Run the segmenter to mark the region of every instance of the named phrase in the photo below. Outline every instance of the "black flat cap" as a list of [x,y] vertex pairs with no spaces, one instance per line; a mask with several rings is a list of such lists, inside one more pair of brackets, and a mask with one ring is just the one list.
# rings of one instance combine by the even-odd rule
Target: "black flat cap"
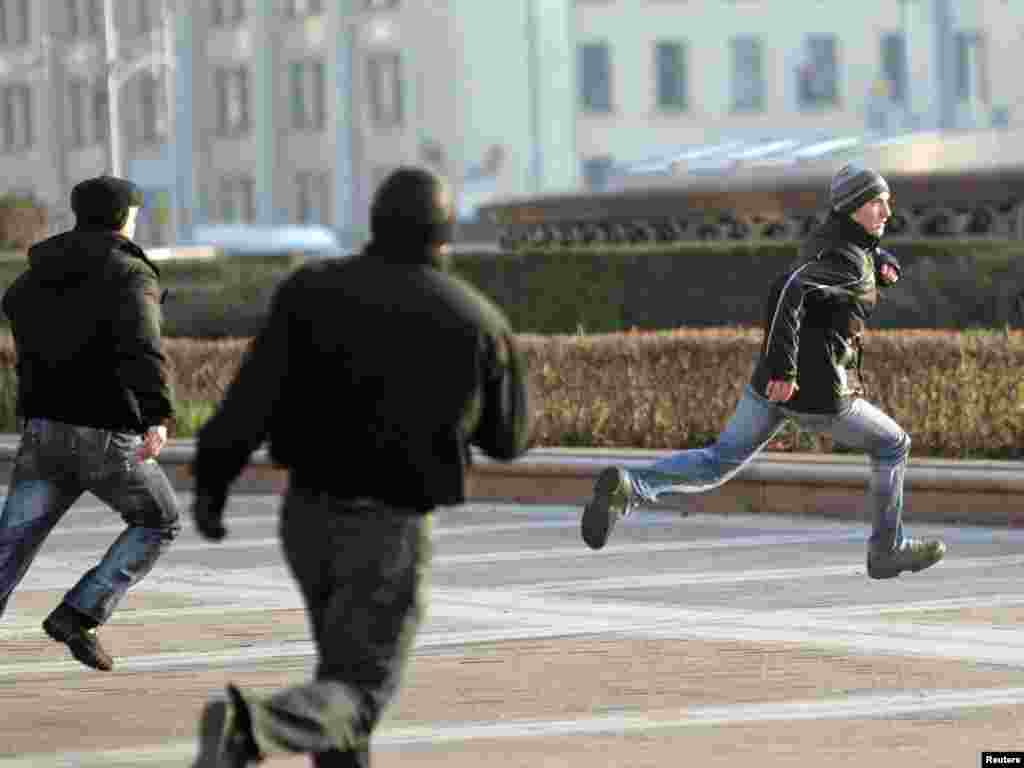
[[77,184],[73,189],[71,195],[71,207],[77,218],[85,220],[106,220],[131,207],[143,207],[144,195],[140,188],[128,180],[107,175],[87,179]]

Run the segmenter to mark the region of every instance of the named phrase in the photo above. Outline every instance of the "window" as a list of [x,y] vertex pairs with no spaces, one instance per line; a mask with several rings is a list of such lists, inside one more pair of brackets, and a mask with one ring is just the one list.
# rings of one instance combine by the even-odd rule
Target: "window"
[[235,67],[220,67],[215,70],[214,81],[217,104],[217,135],[224,137],[234,137],[247,134],[250,128],[249,113],[249,81],[247,69],[242,65]]
[[586,112],[611,112],[611,67],[609,46],[605,43],[587,43],[580,46],[580,95],[582,107]]
[[881,64],[883,80],[886,84],[890,101],[896,104],[905,104],[907,96],[907,61],[906,38],[902,33],[890,33],[883,35],[881,42]]
[[79,148],[105,141],[109,134],[109,122],[107,92],[105,83],[98,85],[86,78],[73,77],[68,80],[69,140],[72,147]]
[[166,135],[166,128],[165,111],[162,107],[161,98],[163,92],[161,80],[149,72],[144,72],[139,75],[138,91],[137,139],[142,143],[154,143]]
[[582,166],[583,178],[586,189],[593,191],[601,191],[606,189],[612,172],[614,168],[614,158],[610,156],[594,156],[583,160]]
[[305,224],[312,224],[329,225],[331,219],[330,212],[330,178],[328,173],[317,171],[299,172],[296,176],[296,218],[298,223]]
[[798,83],[798,99],[801,107],[818,107],[838,104],[838,68],[836,46],[836,39],[831,36],[812,36],[807,39],[804,62],[800,69]]
[[68,31],[69,37],[73,39],[86,38],[94,38],[102,36],[104,23],[103,10],[103,0],[66,0]]
[[33,140],[32,111],[32,95],[30,85],[22,83],[4,85],[0,91],[0,104],[3,116],[3,150],[8,153],[22,151],[32,146]]
[[324,103],[325,81],[325,70],[323,61],[318,59],[292,62],[290,66],[290,80],[292,127],[296,130],[319,131],[325,127],[325,107]]
[[732,64],[732,109],[738,111],[761,111],[764,107],[764,97],[765,85],[764,81],[762,44],[759,39],[750,37],[737,37],[730,41]]
[[255,219],[255,197],[254,193],[255,185],[252,177],[242,174],[225,176],[220,179],[218,187],[219,214],[222,223],[252,223]]
[[23,45],[29,42],[29,0],[0,0],[0,45]]
[[85,123],[84,115],[86,103],[87,83],[79,78],[71,78],[68,82],[68,99],[69,139],[71,146],[76,148],[84,146],[86,142]]
[[684,111],[687,107],[687,76],[684,44],[680,42],[658,42],[655,46],[655,66],[658,109],[666,111]]
[[136,26],[135,24],[136,33],[141,36],[149,34],[153,30],[155,14],[153,6],[154,0],[137,0]]
[[245,19],[245,0],[211,0],[210,7],[212,25],[217,26],[221,26],[236,25]]
[[95,86],[92,90],[92,103],[93,135],[97,143],[106,141],[109,137],[110,120],[109,109],[109,94],[105,83]]
[[983,35],[976,31],[961,31],[954,34],[954,43],[956,62],[955,81],[955,92],[960,102],[978,100],[988,102],[988,86],[985,65],[985,48]]
[[285,5],[285,15],[289,18],[300,18],[317,15],[323,13],[323,0],[286,0]]
[[403,87],[400,54],[388,52],[372,54],[367,61],[367,71],[370,109],[372,119],[376,124],[398,126],[403,123]]

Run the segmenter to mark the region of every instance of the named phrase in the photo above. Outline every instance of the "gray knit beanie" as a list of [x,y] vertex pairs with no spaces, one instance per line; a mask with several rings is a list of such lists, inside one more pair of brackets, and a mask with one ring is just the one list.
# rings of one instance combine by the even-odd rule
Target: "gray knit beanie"
[[848,215],[853,213],[864,204],[883,193],[889,191],[888,184],[882,176],[873,170],[861,167],[851,163],[846,165],[835,174],[830,185],[830,206],[837,212]]

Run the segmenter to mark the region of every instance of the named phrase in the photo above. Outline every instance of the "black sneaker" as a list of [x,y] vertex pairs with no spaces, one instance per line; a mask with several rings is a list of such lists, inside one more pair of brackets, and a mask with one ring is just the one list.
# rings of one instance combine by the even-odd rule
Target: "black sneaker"
[[581,523],[582,538],[589,547],[596,550],[602,548],[607,541],[619,517],[628,514],[634,504],[633,486],[626,471],[619,467],[608,467],[598,475],[591,501],[585,506]]
[[887,553],[869,553],[867,559],[867,571],[870,578],[877,579],[884,579],[896,577],[903,571],[917,572],[932,566],[942,560],[946,551],[944,543],[939,540],[931,540],[907,539],[900,550]]
[[80,614],[69,605],[62,603],[43,622],[42,627],[49,637],[53,640],[67,645],[73,657],[85,665],[97,670],[108,671],[113,670],[114,662],[112,657],[101,645],[95,627],[86,627]]
[[192,768],[244,768],[251,763],[260,762],[260,757],[252,736],[249,713],[240,693],[234,685],[227,685],[228,700],[210,702],[205,705],[200,719],[199,732],[199,752]]

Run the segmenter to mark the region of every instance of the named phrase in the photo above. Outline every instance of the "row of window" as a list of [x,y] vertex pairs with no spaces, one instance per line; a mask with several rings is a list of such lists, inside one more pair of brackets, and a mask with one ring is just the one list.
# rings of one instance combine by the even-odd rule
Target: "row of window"
[[[66,36],[71,39],[99,38],[104,33],[103,0],[64,0],[64,19]],[[0,0],[0,46],[26,45],[30,39],[30,0]],[[149,31],[158,17],[160,0],[135,0],[132,8],[128,12],[126,0],[118,0],[119,19],[128,19],[132,23],[131,30],[141,35]]]
[[[67,36],[72,39],[96,38],[103,36],[103,0],[63,0]],[[0,46],[26,45],[30,40],[30,0],[0,0]],[[134,5],[126,15],[127,0],[118,0],[119,24],[127,17],[132,23],[132,32],[144,34],[151,30],[160,13],[160,0],[134,0]],[[209,0],[210,22],[215,26],[229,26],[241,23],[246,19],[246,0]],[[286,18],[297,19],[324,13],[325,0],[282,0],[281,11]],[[398,0],[364,0],[364,10],[392,9],[398,6]]]
[[[109,134],[109,101],[106,85],[86,78],[73,77],[68,80],[66,106],[69,144],[76,149],[107,141]],[[0,87],[0,151],[7,153],[23,152],[35,144],[33,121],[33,92],[30,85],[23,83],[12,83]],[[162,89],[160,80],[148,73],[142,73],[135,85],[137,97],[135,101],[137,111],[134,116],[135,138],[142,143],[155,142],[166,134],[166,111],[162,104]]]
[[[798,100],[802,107],[817,107],[837,104],[839,97],[836,39],[831,36],[815,36],[807,39],[804,61],[798,73]],[[757,37],[734,37],[729,42],[731,85],[731,108],[735,111],[759,111],[765,108],[766,77],[764,67],[764,43]],[[656,107],[663,111],[684,111],[690,108],[691,100],[687,42],[679,40],[664,40],[655,42],[653,49],[653,66]],[[582,109],[587,112],[611,112],[614,106],[611,45],[603,42],[581,44],[579,51],[579,96]]]
[[[82,77],[71,77],[68,82],[67,115],[68,137],[71,147],[78,148],[105,142],[109,135],[109,99],[105,82]],[[136,97],[130,102],[136,111],[130,117],[133,121],[133,135],[139,143],[153,143],[163,138],[167,131],[167,118],[162,80],[148,72],[142,72],[131,85]]]
[[[109,135],[108,93],[105,80],[72,76],[68,81],[67,106],[70,145],[77,148],[106,141]],[[326,69],[322,59],[311,58],[290,62],[289,70],[290,126],[295,131],[323,131],[326,125]],[[400,53],[381,52],[367,59],[368,116],[379,126],[400,126],[403,122],[403,87]],[[248,66],[239,66],[216,68],[213,80],[217,119],[216,134],[222,137],[241,137],[251,132],[250,77]],[[0,116],[6,131],[0,139],[0,149],[6,153],[20,151],[32,145],[32,91],[28,84],[14,83],[4,86],[0,93],[6,94],[0,101]],[[136,138],[143,143],[156,141],[166,133],[166,109],[163,105],[162,80],[144,71],[132,82],[135,98],[130,101],[138,109],[134,117]]]
[[[245,0],[210,0],[210,21],[215,26],[233,26],[243,23],[246,18]],[[286,18],[296,19],[322,14],[325,9],[325,0],[282,0],[281,11]],[[398,8],[399,0],[362,0],[362,9],[368,11]]]
[[[295,222],[301,224],[317,224],[329,226],[331,222],[331,178],[329,173],[321,171],[301,171],[294,176],[295,211]],[[218,180],[212,216],[221,223],[253,223],[256,219],[255,182],[252,176],[240,174],[224,176]]]
[[[837,37],[829,35],[807,36],[795,73],[796,97],[799,108],[821,108],[839,105],[841,92]],[[766,82],[764,42],[757,37],[741,36],[729,40],[730,82],[730,108],[737,112],[757,112],[765,109]],[[653,70],[656,108],[666,112],[683,112],[691,107],[691,89],[688,60],[689,46],[684,40],[661,40],[653,44]],[[579,45],[579,101],[584,112],[598,113],[611,112],[614,108],[614,84],[611,46],[605,42],[592,42]],[[908,61],[905,35],[895,32],[883,34],[880,39],[879,78],[890,104],[905,105],[907,97]],[[983,54],[984,39],[977,31],[961,31],[953,36],[956,55],[956,90],[962,102],[974,98],[987,87],[975,62]]]
[[[290,125],[295,131],[322,131],[326,123],[326,73],[324,61],[318,57],[290,62],[289,71]],[[370,119],[379,126],[400,126],[403,122],[403,86],[401,56],[396,52],[379,52],[368,56],[366,72],[368,108]],[[250,76],[248,67],[244,64],[230,67],[220,67],[215,70],[214,81],[217,121],[216,127],[217,135],[224,137],[237,137],[246,135],[251,131],[250,102]]]

